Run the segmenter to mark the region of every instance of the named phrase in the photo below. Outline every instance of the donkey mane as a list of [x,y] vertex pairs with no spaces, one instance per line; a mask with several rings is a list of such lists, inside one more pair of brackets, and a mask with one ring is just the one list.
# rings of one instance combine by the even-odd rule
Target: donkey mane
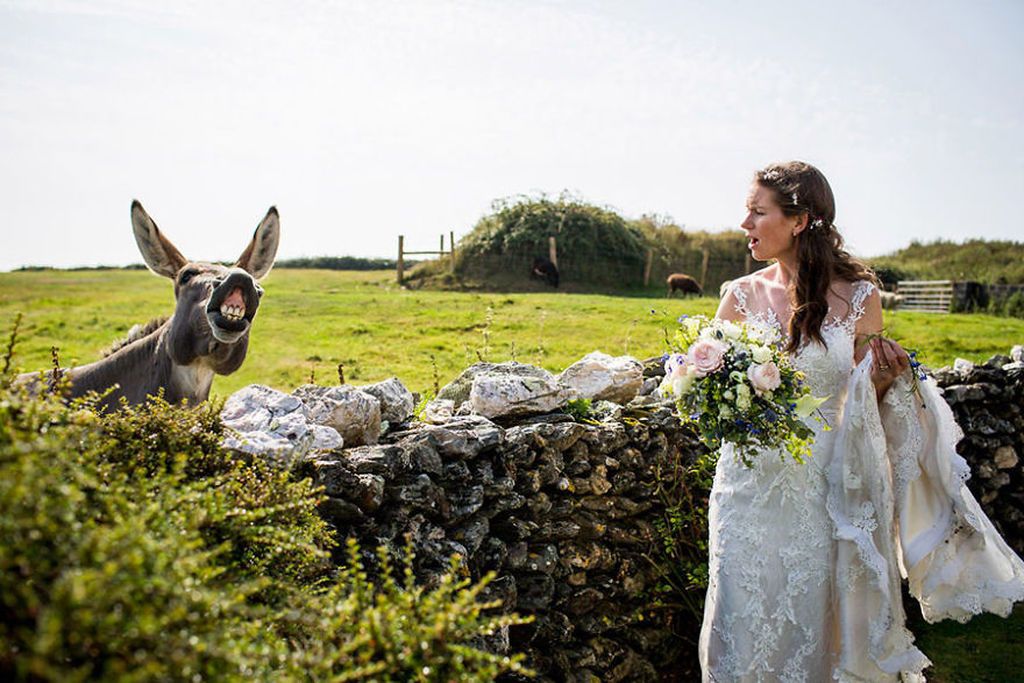
[[130,328],[125,337],[112,343],[110,347],[101,353],[101,358],[107,358],[128,345],[151,334],[169,320],[170,316],[161,316],[153,319],[143,325],[137,324]]

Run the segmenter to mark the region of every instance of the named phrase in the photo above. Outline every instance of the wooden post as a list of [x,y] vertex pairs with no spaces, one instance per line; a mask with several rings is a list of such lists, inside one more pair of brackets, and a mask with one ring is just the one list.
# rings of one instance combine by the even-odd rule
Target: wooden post
[[549,260],[557,267],[557,244],[555,236],[549,236]]
[[703,252],[703,256],[701,270],[701,275],[700,282],[701,288],[704,288],[706,283],[707,277],[707,273],[709,265],[709,259],[710,253],[707,247],[704,247]]
[[746,274],[750,274],[752,270],[752,257],[749,251],[747,251],[745,259],[745,270]]
[[643,286],[648,288],[649,284],[653,260],[653,249],[648,248],[646,255],[643,279]]
[[403,282],[404,274],[404,236],[399,234],[398,241],[397,275],[397,281],[400,286]]
[[444,244],[445,242],[443,232],[440,236],[440,246],[439,253],[441,257],[443,257],[444,251]]
[[455,267],[455,247],[454,232],[450,230],[449,235],[450,261],[450,268],[454,273]]

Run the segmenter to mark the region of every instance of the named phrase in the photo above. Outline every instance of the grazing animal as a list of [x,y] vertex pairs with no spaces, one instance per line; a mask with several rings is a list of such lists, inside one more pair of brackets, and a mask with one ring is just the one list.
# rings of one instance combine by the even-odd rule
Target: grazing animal
[[667,277],[668,292],[666,296],[670,297],[675,291],[681,291],[684,295],[692,293],[698,295],[702,295],[702,289],[699,283],[695,279],[688,275],[679,273],[673,273]]
[[[70,382],[70,398],[92,391],[102,392],[115,386],[101,404],[113,409],[122,397],[130,404],[139,404],[162,389],[164,398],[173,404],[186,399],[191,404],[207,400],[215,373],[226,375],[238,370],[246,356],[250,329],[263,292],[257,281],[270,272],[279,242],[279,218],[276,208],[271,207],[257,228],[250,243],[232,267],[188,261],[163,234],[137,200],[131,206],[131,218],[135,239],[147,265],[154,273],[173,279],[176,305],[173,315],[164,322],[154,321],[99,361],[67,370],[65,376]],[[40,378],[39,372],[18,378],[30,384]]]
[[556,288],[559,286],[559,272],[557,267],[551,260],[542,257],[538,257],[533,260],[531,271],[531,278],[536,278],[544,280],[549,285]]
[[880,291],[881,305],[883,309],[890,310],[896,310],[903,301],[903,296],[895,293],[884,291]]

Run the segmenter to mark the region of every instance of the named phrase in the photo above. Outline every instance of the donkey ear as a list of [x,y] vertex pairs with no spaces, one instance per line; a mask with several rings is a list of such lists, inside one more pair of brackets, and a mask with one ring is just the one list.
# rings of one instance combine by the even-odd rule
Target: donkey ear
[[178,272],[188,261],[177,249],[161,232],[138,200],[133,200],[131,211],[131,216],[134,235],[140,251],[148,267],[156,274],[174,279]]
[[258,280],[264,277],[271,269],[274,262],[279,242],[279,216],[275,207],[271,207],[262,221],[255,231],[251,241],[234,266],[241,268],[249,273]]

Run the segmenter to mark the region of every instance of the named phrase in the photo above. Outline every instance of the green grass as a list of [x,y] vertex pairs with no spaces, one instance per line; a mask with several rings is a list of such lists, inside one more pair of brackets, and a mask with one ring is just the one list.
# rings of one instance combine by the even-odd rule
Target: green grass
[[1019,604],[1008,620],[992,614],[979,615],[965,625],[951,620],[928,625],[921,617],[916,602],[910,601],[908,605],[908,626],[916,636],[916,645],[933,661],[933,666],[925,671],[929,683],[1005,683],[1024,680],[1024,605]]
[[[346,381],[360,385],[396,375],[414,391],[431,390],[435,377],[442,385],[479,358],[498,361],[514,359],[558,371],[592,350],[649,358],[664,351],[664,332],[681,313],[713,315],[718,301],[712,298],[672,299],[560,293],[472,293],[398,289],[390,272],[359,272],[276,269],[263,283],[267,292],[254,326],[248,359],[238,373],[215,379],[214,393],[224,395],[255,381],[288,391],[314,375],[320,383],[336,382],[338,363],[344,364]],[[63,365],[88,363],[136,323],[173,312],[171,282],[144,271],[111,270],[75,272],[55,271],[0,273],[0,335],[6,336],[18,312],[24,313],[16,363],[25,371],[49,367],[51,346],[57,346]],[[919,351],[926,364],[937,368],[960,356],[980,361],[1024,341],[1024,321],[980,315],[936,315],[887,312],[887,328],[902,343]]]
[[[396,375],[414,391],[430,390],[435,374],[442,385],[481,356],[497,361],[513,358],[557,371],[593,349],[645,358],[663,352],[664,329],[680,314],[714,314],[717,299],[674,299],[555,293],[467,293],[400,290],[394,283],[392,273],[276,270],[263,282],[266,294],[254,328],[249,356],[239,373],[216,379],[213,392],[223,395],[255,381],[288,390],[308,380],[312,371],[321,383],[335,382],[337,363],[344,363],[347,381],[363,384]],[[58,346],[64,364],[89,362],[132,325],[172,311],[172,284],[145,271],[113,271],[0,273],[0,336],[6,338],[18,311],[24,314],[16,363],[27,371],[49,367],[51,346]],[[911,623],[922,648],[936,663],[928,679],[941,682],[1008,681],[1024,669],[1024,657],[1018,644],[1024,639],[1024,609],[1019,608],[1009,621],[987,615],[964,625]],[[1024,341],[1024,321],[983,315],[933,315],[898,312],[885,314],[888,331],[934,367],[950,364],[959,355],[979,362]]]

